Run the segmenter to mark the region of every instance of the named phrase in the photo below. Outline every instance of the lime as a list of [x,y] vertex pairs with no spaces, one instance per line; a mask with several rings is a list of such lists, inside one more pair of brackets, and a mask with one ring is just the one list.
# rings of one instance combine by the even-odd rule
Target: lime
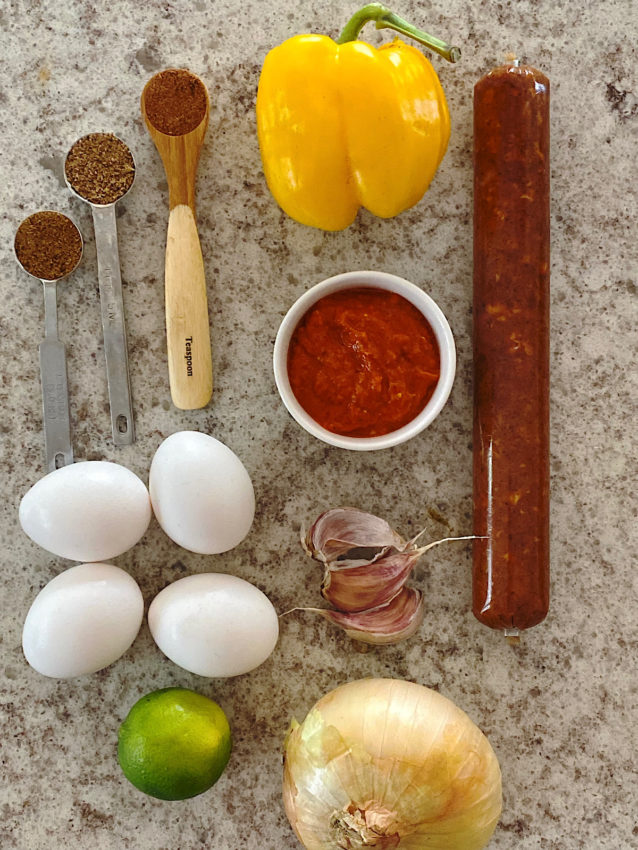
[[218,704],[204,696],[185,688],[166,688],[149,693],[134,704],[119,730],[118,758],[126,778],[138,789],[154,797],[165,800],[179,800],[195,796],[207,790],[218,780],[228,763],[232,745],[230,728],[226,716]]

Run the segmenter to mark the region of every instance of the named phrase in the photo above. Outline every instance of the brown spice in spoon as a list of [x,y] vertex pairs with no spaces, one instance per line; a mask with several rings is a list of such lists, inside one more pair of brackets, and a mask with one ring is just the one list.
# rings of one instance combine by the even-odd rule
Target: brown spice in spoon
[[185,69],[170,69],[158,73],[147,83],[143,96],[147,120],[156,130],[167,135],[176,136],[183,135],[196,129],[205,117],[207,106],[207,95],[205,86],[200,79]]
[[17,259],[27,272],[39,279],[51,281],[61,279],[72,271],[78,264],[82,255],[82,238],[76,225],[66,216],[54,211],[41,211],[30,216],[21,223],[15,237],[14,246]]
[[73,145],[66,158],[65,167],[66,178],[75,192],[88,202],[99,205],[107,205],[115,202],[125,194],[133,183],[135,172],[135,165],[131,152],[125,143],[112,134],[104,133],[93,133],[81,138]]

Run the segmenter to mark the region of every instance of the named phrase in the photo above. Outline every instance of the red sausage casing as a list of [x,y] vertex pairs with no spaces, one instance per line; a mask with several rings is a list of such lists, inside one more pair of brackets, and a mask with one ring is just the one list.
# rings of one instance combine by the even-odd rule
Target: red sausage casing
[[549,80],[540,71],[514,63],[493,70],[476,83],[474,95],[474,534],[480,536],[473,544],[473,612],[480,622],[495,629],[523,630],[544,620],[549,607],[549,257],[550,235],[549,206]]

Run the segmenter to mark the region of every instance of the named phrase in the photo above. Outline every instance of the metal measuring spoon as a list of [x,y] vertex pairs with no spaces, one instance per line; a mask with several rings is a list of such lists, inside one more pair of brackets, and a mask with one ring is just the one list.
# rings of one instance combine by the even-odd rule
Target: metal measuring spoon
[[58,338],[57,315],[57,282],[73,272],[82,258],[83,244],[79,229],[69,218],[61,213],[47,210],[32,214],[19,225],[14,242],[14,250],[17,261],[28,274],[42,282],[44,289],[45,337],[39,347],[46,462],[48,472],[73,463],[65,346]]
[[115,203],[126,195],[133,183],[135,172],[135,164],[131,153],[126,144],[111,133],[93,133],[81,138],[72,146],[65,160],[65,180],[72,193],[91,206],[95,233],[102,322],[113,440],[116,446],[131,445],[135,439],[132,403],[117,234]]

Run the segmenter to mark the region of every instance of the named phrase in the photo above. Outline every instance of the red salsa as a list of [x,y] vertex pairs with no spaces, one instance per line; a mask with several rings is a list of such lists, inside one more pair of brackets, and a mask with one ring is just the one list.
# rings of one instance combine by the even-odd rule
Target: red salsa
[[333,293],[319,300],[303,317],[293,333],[288,350],[288,374],[292,390],[301,406],[320,425],[333,433],[356,437],[373,437],[393,432],[413,420],[426,405],[433,393],[440,376],[440,355],[434,332],[423,314],[410,302],[398,294],[381,289],[360,287]]

